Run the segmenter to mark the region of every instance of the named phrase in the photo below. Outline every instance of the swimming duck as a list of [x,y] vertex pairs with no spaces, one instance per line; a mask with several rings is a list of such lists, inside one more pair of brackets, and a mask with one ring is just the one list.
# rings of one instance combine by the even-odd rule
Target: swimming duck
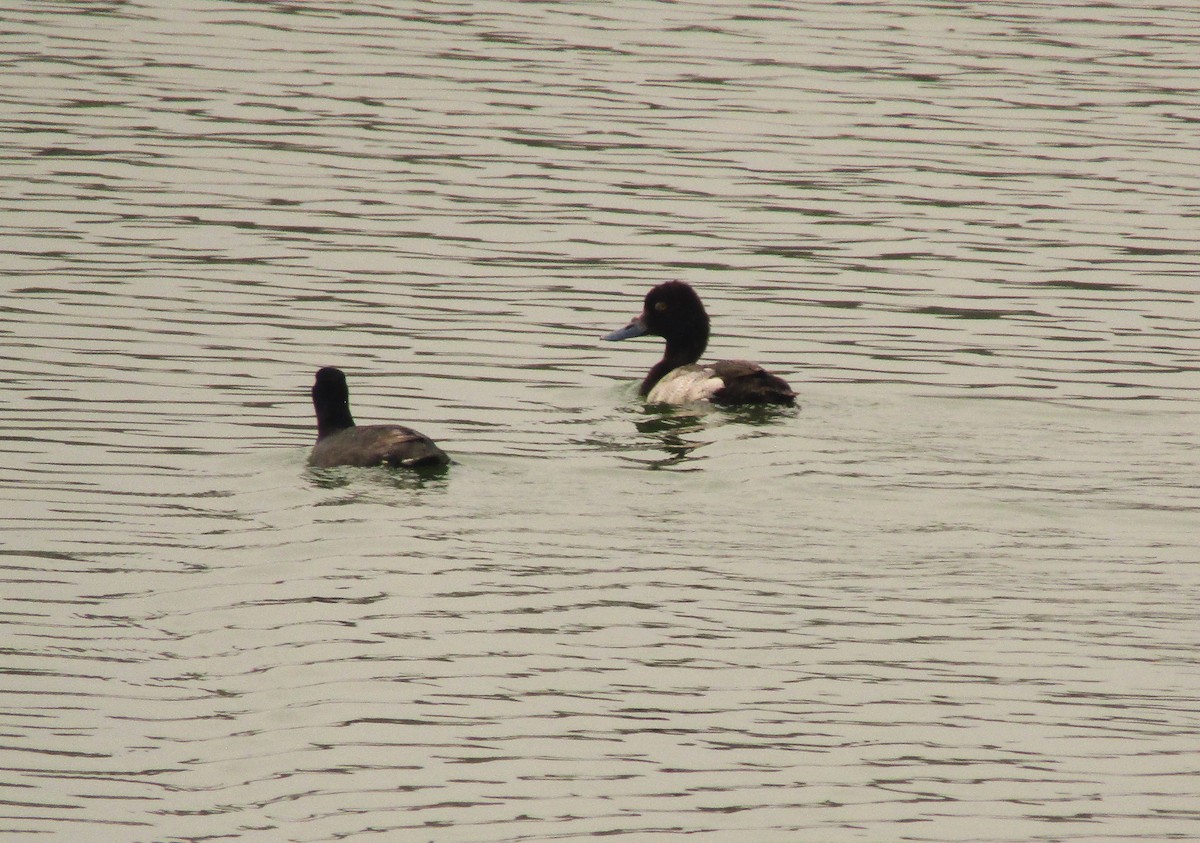
[[415,430],[396,424],[356,426],[350,412],[348,386],[344,372],[332,366],[318,370],[312,390],[312,398],[317,418],[318,436],[309,459],[309,464],[316,467],[357,466],[423,467],[446,465],[450,459],[432,440]]
[[655,286],[645,297],[643,312],[623,328],[607,335],[602,339],[614,341],[650,334],[665,338],[666,347],[663,359],[652,368],[640,386],[640,393],[651,403],[687,403],[706,400],[721,405],[767,404],[794,405],[795,394],[784,380],[767,372],[759,364],[742,360],[729,360],[700,365],[696,364],[706,347],[709,336],[709,319],[698,295],[686,282],[672,281]]

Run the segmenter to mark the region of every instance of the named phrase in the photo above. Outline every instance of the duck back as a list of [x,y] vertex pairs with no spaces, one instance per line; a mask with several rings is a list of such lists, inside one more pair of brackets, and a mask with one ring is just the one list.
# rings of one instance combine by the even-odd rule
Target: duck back
[[756,404],[763,405],[794,405],[795,393],[783,379],[766,371],[758,363],[742,360],[726,360],[712,364],[711,368],[714,374],[723,384],[721,389],[713,393],[710,400],[714,403],[729,405]]
[[449,464],[449,457],[432,440],[416,431],[400,425],[368,425],[351,427],[321,438],[313,448],[309,462],[316,467],[329,467],[343,465],[367,467],[383,466],[412,468],[440,466]]

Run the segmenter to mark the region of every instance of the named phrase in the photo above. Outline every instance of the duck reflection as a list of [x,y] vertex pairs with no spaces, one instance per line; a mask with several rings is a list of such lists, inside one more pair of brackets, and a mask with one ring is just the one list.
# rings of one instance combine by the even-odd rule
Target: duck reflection
[[637,431],[655,448],[662,451],[665,456],[654,459],[635,459],[639,464],[651,469],[699,470],[698,462],[700,449],[712,442],[710,433],[712,428],[731,423],[756,427],[769,426],[795,415],[795,408],[764,405],[754,405],[735,408],[719,408],[710,404],[697,404],[668,406],[659,404],[641,408],[641,417],[633,421]]
[[[643,410],[644,418],[635,421],[635,426],[639,433],[652,440],[653,444],[665,453],[665,457],[641,461],[648,469],[666,469],[678,467],[693,457],[694,453],[709,442],[695,437],[706,428],[705,419],[712,411],[711,407],[694,407],[662,409],[648,407]],[[699,470],[697,465],[686,470]]]
[[369,495],[382,490],[391,490],[424,492],[433,490],[446,491],[449,473],[445,465],[407,472],[381,471],[369,468],[341,466],[324,468],[324,467],[305,466],[305,474],[309,483],[315,487],[330,490],[347,489],[356,492],[351,497],[332,499],[318,505],[334,505],[353,502],[363,495]]

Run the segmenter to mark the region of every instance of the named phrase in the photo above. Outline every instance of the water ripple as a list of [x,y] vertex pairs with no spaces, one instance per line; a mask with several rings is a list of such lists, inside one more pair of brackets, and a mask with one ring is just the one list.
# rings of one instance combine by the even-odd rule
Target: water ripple
[[[3,676],[0,749],[7,836],[320,840],[390,837],[494,841],[749,834],[755,839],[1171,840],[1195,829],[1196,631],[1197,350],[1193,46],[1200,19],[1187,4],[1072,6],[777,5],[738,9],[707,2],[641,7],[235,2],[165,9],[93,2],[9,5],[0,110],[3,349]],[[714,317],[713,356],[757,358],[800,388],[799,411],[666,413],[640,405],[634,385],[661,351],[652,341],[603,347],[596,338],[632,316],[649,286],[672,277],[695,282]],[[410,422],[445,445],[457,462],[442,478],[308,469],[311,374],[322,364],[348,369],[358,420]]]

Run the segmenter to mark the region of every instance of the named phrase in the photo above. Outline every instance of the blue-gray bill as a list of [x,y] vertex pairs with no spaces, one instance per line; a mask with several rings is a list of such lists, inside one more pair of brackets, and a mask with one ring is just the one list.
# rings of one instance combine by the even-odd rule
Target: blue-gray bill
[[625,327],[612,332],[602,337],[603,340],[612,341],[617,341],[644,335],[647,331],[647,327],[643,318],[640,316],[634,319]]

